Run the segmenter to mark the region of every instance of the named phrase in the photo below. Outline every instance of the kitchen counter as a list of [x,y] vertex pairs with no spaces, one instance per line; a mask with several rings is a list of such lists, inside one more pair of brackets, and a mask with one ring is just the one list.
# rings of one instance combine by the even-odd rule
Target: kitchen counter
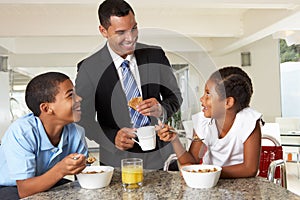
[[109,186],[104,188],[92,190],[82,189],[77,181],[72,182],[52,189],[46,192],[36,194],[25,199],[42,199],[89,199],[112,199],[116,200],[123,199],[139,200],[144,199],[154,200],[159,199],[205,199],[209,200],[218,199],[286,199],[292,200],[293,199],[300,199],[300,197],[284,188],[280,186],[270,182],[264,178],[259,177],[238,179],[220,179],[218,183],[215,187],[208,189],[197,189],[189,188],[185,183],[179,172],[154,171],[144,170],[144,184],[142,188],[134,192],[124,192],[121,183],[121,173],[119,170],[115,170],[112,180]]

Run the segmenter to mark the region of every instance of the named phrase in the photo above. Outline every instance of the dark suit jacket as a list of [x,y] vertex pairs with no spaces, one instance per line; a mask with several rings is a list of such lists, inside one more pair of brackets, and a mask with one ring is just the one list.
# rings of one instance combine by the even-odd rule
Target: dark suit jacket
[[[124,127],[131,127],[130,120],[126,97],[121,85],[116,69],[108,50],[107,45],[91,56],[85,59],[78,64],[78,72],[76,80],[76,93],[83,98],[81,106],[82,116],[80,123],[86,130],[86,136],[100,144],[100,161],[105,164],[115,166],[120,166],[120,159],[128,157],[139,157],[144,159],[144,164],[145,168],[161,168],[163,163],[173,151],[171,145],[162,141],[157,137],[157,145],[156,149],[149,152],[143,152],[137,144],[131,149],[127,151],[121,151],[114,147],[114,140],[118,130]],[[168,118],[178,110],[182,102],[182,97],[168,60],[164,52],[161,48],[138,43],[134,53],[136,58],[140,76],[143,99],[156,98],[167,112]],[[151,117],[151,125],[157,124],[156,119]],[[95,113],[97,113],[97,120],[99,124],[95,121]]]

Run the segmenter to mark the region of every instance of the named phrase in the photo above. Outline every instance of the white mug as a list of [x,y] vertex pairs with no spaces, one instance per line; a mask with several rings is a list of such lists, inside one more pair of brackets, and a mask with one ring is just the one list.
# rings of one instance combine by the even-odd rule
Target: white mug
[[155,149],[156,145],[156,136],[155,127],[153,126],[144,126],[146,127],[142,127],[138,128],[136,134],[139,140],[139,142],[137,142],[134,138],[133,140],[140,145],[141,149],[144,151],[152,150]]

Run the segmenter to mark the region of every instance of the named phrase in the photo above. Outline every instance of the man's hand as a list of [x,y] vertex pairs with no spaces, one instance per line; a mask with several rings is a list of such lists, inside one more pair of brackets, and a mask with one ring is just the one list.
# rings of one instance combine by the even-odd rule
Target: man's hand
[[161,104],[154,98],[150,98],[143,101],[137,106],[137,111],[146,116],[153,116],[157,118],[159,118],[163,113]]
[[116,136],[115,139],[115,145],[118,149],[122,150],[126,150],[134,147],[134,141],[131,139],[136,137],[137,136],[133,133],[137,130],[133,128],[123,128],[118,131]]

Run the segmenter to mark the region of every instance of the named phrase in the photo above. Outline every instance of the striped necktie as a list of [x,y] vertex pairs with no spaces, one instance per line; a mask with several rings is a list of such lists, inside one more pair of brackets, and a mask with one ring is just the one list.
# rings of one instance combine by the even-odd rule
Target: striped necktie
[[[124,61],[121,65],[122,69],[123,82],[125,94],[126,94],[127,102],[129,102],[132,98],[141,96],[135,80],[130,70],[129,65],[129,61],[125,60]],[[150,121],[148,117],[141,114],[132,108],[128,106],[129,110],[132,124],[133,123],[133,128],[137,128],[151,124],[150,123]]]

